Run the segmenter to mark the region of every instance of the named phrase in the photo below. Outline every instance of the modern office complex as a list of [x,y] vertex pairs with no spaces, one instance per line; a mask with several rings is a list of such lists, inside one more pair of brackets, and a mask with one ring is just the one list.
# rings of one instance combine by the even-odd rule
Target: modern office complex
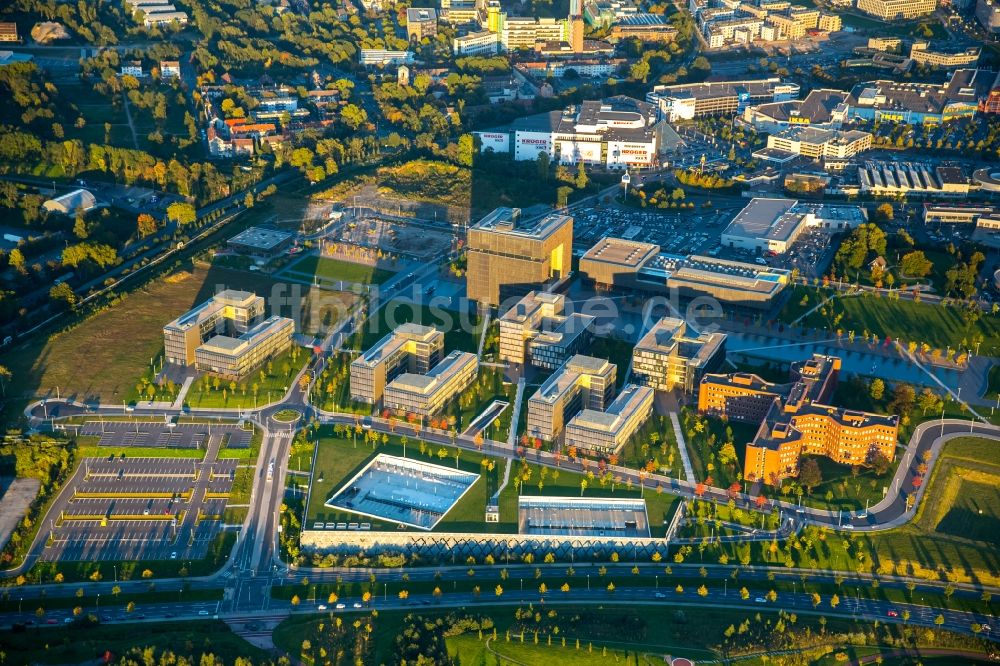
[[585,101],[576,106],[517,119],[509,125],[473,133],[480,139],[480,150],[513,155],[516,161],[537,160],[540,153],[546,153],[553,162],[570,165],[581,162],[616,169],[623,169],[630,165],[651,166],[658,160],[664,127],[658,118],[656,106],[623,95],[599,101]]
[[618,454],[631,438],[649,418],[653,410],[654,392],[650,387],[628,384],[622,390],[616,398],[603,411],[585,408],[572,417],[566,425],[564,438],[566,446],[575,447],[578,451],[598,455],[607,455]]
[[933,67],[950,68],[975,66],[979,60],[981,52],[980,47],[970,47],[957,52],[949,51],[939,51],[931,50],[928,41],[917,41],[912,44],[909,57],[914,63],[926,65]]
[[435,9],[431,8],[409,8],[406,10],[407,20],[407,36],[410,41],[420,41],[426,37],[433,37],[437,35],[437,13]]
[[632,364],[632,382],[660,391],[671,391],[677,389],[692,395],[698,386],[703,375],[715,371],[725,359],[725,345],[726,335],[718,332],[688,335],[686,321],[677,318],[664,317],[642,336],[633,349]]
[[499,36],[494,32],[485,30],[468,33],[464,35],[453,38],[453,54],[457,56],[474,55],[497,55],[499,47]]
[[860,11],[885,21],[913,19],[933,13],[936,7],[936,0],[857,0],[857,9]]
[[646,101],[656,106],[661,116],[671,122],[713,115],[730,115],[743,112],[749,106],[773,102],[780,102],[798,98],[800,87],[793,83],[784,83],[778,78],[764,79],[655,86],[646,96]]
[[693,255],[686,257],[661,253],[658,245],[614,238],[606,238],[599,241],[580,258],[579,267],[581,274],[599,290],[608,290],[669,295],[676,292],[680,297],[691,298],[709,296],[732,305],[756,309],[769,307],[773,300],[789,283],[790,271],[751,263]]
[[567,276],[571,268],[573,229],[573,217],[553,213],[542,218],[523,219],[520,209],[498,208],[468,229],[468,247],[467,294],[470,299],[489,306],[499,306],[504,298],[521,295]]
[[518,365],[529,363],[536,367],[555,369],[563,365],[567,359],[582,350],[592,339],[593,316],[576,313],[564,315],[565,297],[560,294],[532,291],[521,299],[499,319],[499,360]]
[[855,228],[867,220],[865,211],[858,206],[837,206],[813,204],[803,204],[791,199],[754,198],[737,215],[721,234],[721,245],[756,251],[767,251],[780,254],[786,252],[807,227],[819,227],[835,230],[847,230]]
[[374,405],[382,400],[387,384],[403,373],[423,374],[428,372],[440,362],[444,347],[444,333],[432,327],[409,323],[398,327],[353,361],[350,367],[350,399]]
[[797,476],[801,455],[822,455],[844,465],[868,465],[876,453],[893,460],[897,441],[898,416],[879,415],[833,407],[827,404],[836,386],[841,364],[839,358],[814,354],[811,359],[791,364],[791,383],[780,385],[770,383],[753,374],[707,375],[702,378],[699,393],[699,411],[721,417],[760,425],[753,441],[747,444],[744,465],[744,479],[776,485],[784,478]]
[[578,354],[568,360],[560,369],[549,377],[528,401],[526,435],[546,441],[556,441],[563,431],[566,423],[582,409],[604,411],[614,395],[617,367],[606,360]]
[[250,292],[225,290],[165,326],[163,330],[166,362],[186,367],[190,366],[230,378],[241,379],[267,361],[290,347],[295,325],[291,319],[273,316],[263,321],[265,309],[264,299]]
[[475,354],[455,350],[450,353],[439,363],[425,373],[413,373],[407,372],[399,375],[385,386],[383,398],[384,407],[401,413],[414,414],[424,417],[436,414],[444,408],[449,401],[475,381],[478,371],[478,358]]

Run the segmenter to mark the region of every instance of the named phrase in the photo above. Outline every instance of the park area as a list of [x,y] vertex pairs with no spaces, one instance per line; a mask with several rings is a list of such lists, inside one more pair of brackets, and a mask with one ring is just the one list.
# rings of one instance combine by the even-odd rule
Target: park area
[[[802,319],[797,325],[804,327],[847,332],[853,331],[859,337],[866,333],[884,338],[899,339],[902,344],[913,342],[919,346],[925,343],[931,347],[944,351],[949,347],[953,350],[974,348],[977,340],[981,339],[980,350],[983,354],[995,354],[1000,347],[1000,317],[986,312],[974,321],[968,320],[962,308],[872,295],[867,292],[863,295],[846,296],[839,295]],[[784,322],[790,323],[834,293],[830,290],[796,287],[780,317]],[[807,304],[802,306],[802,295],[808,295]]]

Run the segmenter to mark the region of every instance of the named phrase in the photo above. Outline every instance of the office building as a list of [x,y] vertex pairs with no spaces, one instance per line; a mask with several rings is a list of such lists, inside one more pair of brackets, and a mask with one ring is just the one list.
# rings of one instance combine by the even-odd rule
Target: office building
[[563,365],[567,359],[576,354],[591,342],[594,316],[577,313],[564,315],[565,295],[533,291],[523,297],[499,319],[499,360],[518,365],[530,364],[536,367],[555,369]]
[[143,20],[144,27],[149,28],[172,24],[183,25],[187,24],[188,20],[188,15],[183,11],[177,11],[172,10],[149,13],[144,13]]
[[520,296],[568,276],[571,269],[573,229],[573,217],[553,213],[541,218],[523,219],[520,209],[498,208],[469,228],[467,236],[468,249],[467,292],[469,298],[482,304],[496,307],[509,296]]
[[924,204],[923,217],[925,224],[966,224],[975,223],[982,217],[992,217],[997,209],[991,206],[961,205],[948,205]]
[[784,83],[778,78],[722,82],[709,82],[674,85],[657,85],[646,95],[646,101],[656,106],[661,116],[672,122],[716,115],[729,115],[741,113],[748,107],[765,103],[785,101],[798,98],[800,87],[793,83]]
[[482,152],[512,154],[516,161],[537,160],[540,153],[547,153],[551,161],[566,165],[581,163],[604,166],[610,169],[624,169],[630,166],[652,166],[658,161],[664,128],[653,105],[626,96],[618,96],[600,101],[586,101],[561,111],[554,111],[520,118],[506,126],[473,133],[479,138]]
[[616,366],[606,360],[582,355],[572,357],[559,369],[545,380],[539,389],[528,401],[526,434],[530,437],[550,442],[557,441],[563,432],[566,423],[582,409],[604,411],[615,395]]
[[469,33],[465,35],[453,38],[453,54],[457,56],[478,55],[492,56],[497,54],[499,49],[499,37],[497,33],[484,30]]
[[778,162],[785,156],[801,156],[814,159],[835,159],[842,160],[850,158],[864,151],[871,149],[873,137],[870,133],[858,130],[831,130],[805,126],[792,126],[768,136],[766,149],[753,153],[756,157],[767,160],[772,159],[772,155],[777,153]]
[[167,61],[165,60],[160,62],[160,75],[162,79],[178,78],[181,76],[180,65],[178,61]]
[[427,37],[433,37],[437,35],[437,13],[435,9],[431,8],[411,8],[406,9],[407,21],[407,36],[409,40],[418,42]]
[[260,259],[269,260],[280,254],[291,246],[294,239],[293,233],[259,227],[249,227],[228,240],[227,247],[235,252]]
[[217,335],[210,338],[195,349],[195,367],[199,370],[235,380],[243,379],[272,359],[291,347],[294,330],[294,321],[286,317],[272,316],[253,326],[239,336]]
[[822,32],[837,32],[842,30],[842,19],[840,15],[823,13],[818,17],[817,29]]
[[598,290],[612,290],[630,293],[676,294],[686,298],[709,296],[732,305],[754,309],[767,308],[789,283],[789,271],[758,264],[694,255],[684,257],[661,253],[658,245],[609,237],[600,240],[580,258],[579,270],[586,281],[593,283]]
[[725,347],[726,335],[718,332],[688,335],[686,321],[677,318],[664,317],[642,336],[633,349],[631,380],[637,384],[649,387],[657,391],[671,391],[676,389],[693,395],[704,374],[715,371],[725,359]]
[[741,210],[722,233],[721,242],[723,246],[762,252],[785,253],[807,227],[818,227],[839,231],[853,229],[866,221],[865,211],[858,206],[838,206],[814,204],[801,204],[793,199],[754,198]]
[[504,12],[500,16],[498,33],[500,43],[505,51],[524,50],[533,50],[538,42],[559,42],[568,41],[569,32],[567,20],[552,18],[539,18],[524,16],[509,16]]
[[250,292],[225,290],[165,326],[163,330],[166,362],[184,367],[190,366],[229,378],[241,379],[273,357],[291,347],[294,324],[291,319],[275,316],[263,320],[265,307],[263,298]]
[[993,34],[1000,32],[1000,0],[977,0],[975,12],[976,17],[979,22],[988,33]]
[[741,118],[759,132],[775,133],[791,127],[807,126],[822,129],[839,129],[848,116],[849,110],[848,100],[849,93],[837,90],[817,89],[810,92],[804,100],[789,100],[762,104],[745,108]]
[[423,417],[433,416],[441,411],[452,399],[475,381],[478,371],[478,358],[475,354],[454,350],[437,364],[425,373],[404,372],[385,385],[383,399],[384,407],[402,414],[413,414]]
[[933,67],[952,68],[971,66],[975,66],[978,62],[981,50],[979,47],[970,47],[958,52],[948,52],[932,51],[928,42],[924,41],[917,41],[912,44],[909,57],[914,63],[926,65]]
[[811,359],[791,364],[791,383],[781,385],[768,382],[753,374],[705,375],[700,384],[698,408],[700,412],[737,421],[761,424],[752,442],[747,443],[744,464],[744,478],[749,481],[758,481],[778,486],[783,478],[797,476],[801,455],[823,455],[841,464],[862,466],[869,464],[876,453],[892,461],[897,441],[898,416],[883,416],[828,406],[835,389],[841,365],[839,358],[814,354]]
[[374,405],[382,400],[387,384],[403,373],[426,374],[440,362],[444,347],[444,333],[432,327],[409,323],[398,327],[353,361],[350,367],[350,399]]
[[649,418],[653,410],[654,392],[650,387],[627,384],[605,410],[599,410],[584,408],[569,420],[565,427],[564,441],[567,447],[575,447],[578,452],[604,456],[617,455],[633,436]]
[[936,7],[936,0],[857,0],[857,10],[884,21],[908,20],[932,14]]

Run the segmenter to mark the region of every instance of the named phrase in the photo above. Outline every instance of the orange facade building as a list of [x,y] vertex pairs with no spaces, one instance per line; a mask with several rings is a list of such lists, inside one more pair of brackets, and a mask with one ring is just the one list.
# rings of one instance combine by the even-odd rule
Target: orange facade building
[[747,443],[744,461],[744,478],[749,481],[762,481],[771,485],[779,485],[782,479],[797,476],[801,455],[822,455],[844,465],[868,465],[876,452],[890,460],[894,458],[898,432],[898,417],[873,414],[834,407],[827,404],[835,388],[840,369],[840,358],[816,355],[805,361],[792,364],[792,382],[787,384],[772,384],[753,374],[707,375],[701,380],[699,392],[699,412],[760,425],[753,441]]

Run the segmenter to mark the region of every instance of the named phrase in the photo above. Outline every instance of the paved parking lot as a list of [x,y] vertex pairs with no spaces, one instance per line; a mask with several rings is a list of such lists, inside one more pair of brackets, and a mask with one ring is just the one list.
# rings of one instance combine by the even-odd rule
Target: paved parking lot
[[731,220],[734,213],[727,210],[716,210],[705,212],[683,213],[651,210],[642,210],[613,207],[604,207],[574,211],[574,236],[581,246],[589,247],[604,237],[616,237],[658,244],[663,252],[680,255],[697,254],[709,254],[719,247],[721,232]]
[[240,429],[234,425],[212,425],[201,423],[181,423],[169,425],[161,421],[87,421],[80,430],[80,434],[99,437],[98,446],[117,447],[181,448],[204,448],[206,441],[211,434],[227,437],[226,448],[249,448],[253,432]]
[[[50,543],[41,554],[41,559],[51,561],[63,560],[114,561],[131,560],[202,559],[221,527],[221,518],[227,503],[225,497],[207,496],[230,492],[239,461],[230,459],[219,460],[217,454],[228,429],[215,427],[209,436],[206,426],[178,428],[184,446],[202,440],[207,447],[205,460],[159,457],[128,457],[122,454],[84,460],[57,500],[49,516]],[[149,423],[116,423],[111,432],[105,431],[103,435],[116,442],[124,441],[135,428],[151,437],[157,432]]]

